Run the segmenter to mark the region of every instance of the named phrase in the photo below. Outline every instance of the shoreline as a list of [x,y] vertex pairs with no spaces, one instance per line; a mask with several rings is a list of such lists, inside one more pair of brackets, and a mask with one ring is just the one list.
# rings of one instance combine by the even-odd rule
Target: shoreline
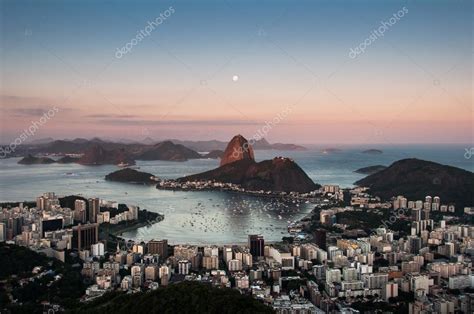
[[277,199],[285,201],[295,201],[293,200],[302,201],[308,201],[315,205],[322,200],[318,197],[310,196],[306,196],[287,194],[283,195],[272,192],[268,193],[266,192],[262,193],[257,191],[241,191],[229,188],[219,187],[190,188],[178,187],[171,187],[161,186],[158,184],[155,189],[167,191],[192,192],[222,192],[231,193],[239,195],[244,195],[256,197],[269,198]]

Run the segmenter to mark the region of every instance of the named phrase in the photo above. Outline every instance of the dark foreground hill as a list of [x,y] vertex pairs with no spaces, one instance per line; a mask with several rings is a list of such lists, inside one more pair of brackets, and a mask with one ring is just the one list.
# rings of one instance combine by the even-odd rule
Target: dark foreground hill
[[358,181],[354,184],[361,186],[369,187],[372,193],[385,199],[388,199],[393,196],[402,195],[412,200],[423,200],[426,195],[441,197],[441,203],[455,203],[457,208],[474,205],[474,174],[469,171],[454,167],[417,159],[404,159],[395,162],[387,168]]
[[75,314],[86,313],[111,313],[115,314],[144,313],[220,313],[274,313],[272,309],[249,296],[242,295],[236,290],[215,288],[207,285],[194,282],[185,282],[161,288],[151,292],[130,294],[116,293],[107,294],[90,303],[70,312]]

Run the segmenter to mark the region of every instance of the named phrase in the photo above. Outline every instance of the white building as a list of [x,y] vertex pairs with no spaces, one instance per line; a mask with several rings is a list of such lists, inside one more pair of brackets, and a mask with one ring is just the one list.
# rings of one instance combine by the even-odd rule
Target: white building
[[92,256],[97,257],[101,257],[105,255],[105,248],[104,243],[100,242],[99,243],[91,245],[91,250]]
[[178,273],[184,275],[188,275],[190,271],[191,267],[191,262],[187,260],[180,260],[178,263]]

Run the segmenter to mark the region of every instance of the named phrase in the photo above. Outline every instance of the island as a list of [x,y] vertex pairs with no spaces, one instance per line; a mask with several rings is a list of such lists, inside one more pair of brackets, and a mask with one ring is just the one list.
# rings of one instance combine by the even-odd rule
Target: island
[[298,151],[304,151],[308,150],[304,147],[299,145],[294,144],[276,143],[270,144],[265,138],[261,138],[253,143],[252,147],[256,150],[267,150]]
[[374,154],[372,155],[382,154],[383,152],[382,150],[376,149],[370,149],[362,151],[362,153],[367,154]]
[[155,176],[149,173],[137,171],[137,170],[129,168],[126,168],[113,172],[105,176],[105,180],[110,181],[122,182],[140,184],[155,184],[159,180]]
[[80,159],[76,157],[72,157],[68,155],[65,156],[61,158],[56,161],[57,163],[62,164],[77,163],[79,160]]
[[43,164],[50,164],[55,163],[55,160],[52,159],[47,157],[37,157],[30,154],[18,161],[18,164],[28,165]]
[[363,167],[356,170],[354,172],[362,174],[373,174],[382,170],[386,169],[388,167],[381,165],[375,165],[373,166]]

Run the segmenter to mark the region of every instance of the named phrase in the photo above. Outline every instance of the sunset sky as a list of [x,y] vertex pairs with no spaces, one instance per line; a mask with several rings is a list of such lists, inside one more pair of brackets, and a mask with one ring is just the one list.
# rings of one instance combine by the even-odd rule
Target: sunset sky
[[[320,143],[473,143],[472,24],[472,1],[263,1],[137,1],[132,4],[121,1],[16,1],[1,1],[0,48],[0,90],[1,114],[0,141],[8,144],[52,107],[59,108],[58,112],[40,128],[31,140],[47,137],[59,138],[92,137],[141,139],[146,138],[212,139],[227,140],[237,132],[249,137],[288,108],[290,112],[268,132],[267,138],[273,142]],[[350,57],[350,51],[366,41],[376,29],[405,7],[407,12],[355,58]],[[171,7],[173,12],[125,54],[117,58],[117,50],[129,43],[141,30]]]

